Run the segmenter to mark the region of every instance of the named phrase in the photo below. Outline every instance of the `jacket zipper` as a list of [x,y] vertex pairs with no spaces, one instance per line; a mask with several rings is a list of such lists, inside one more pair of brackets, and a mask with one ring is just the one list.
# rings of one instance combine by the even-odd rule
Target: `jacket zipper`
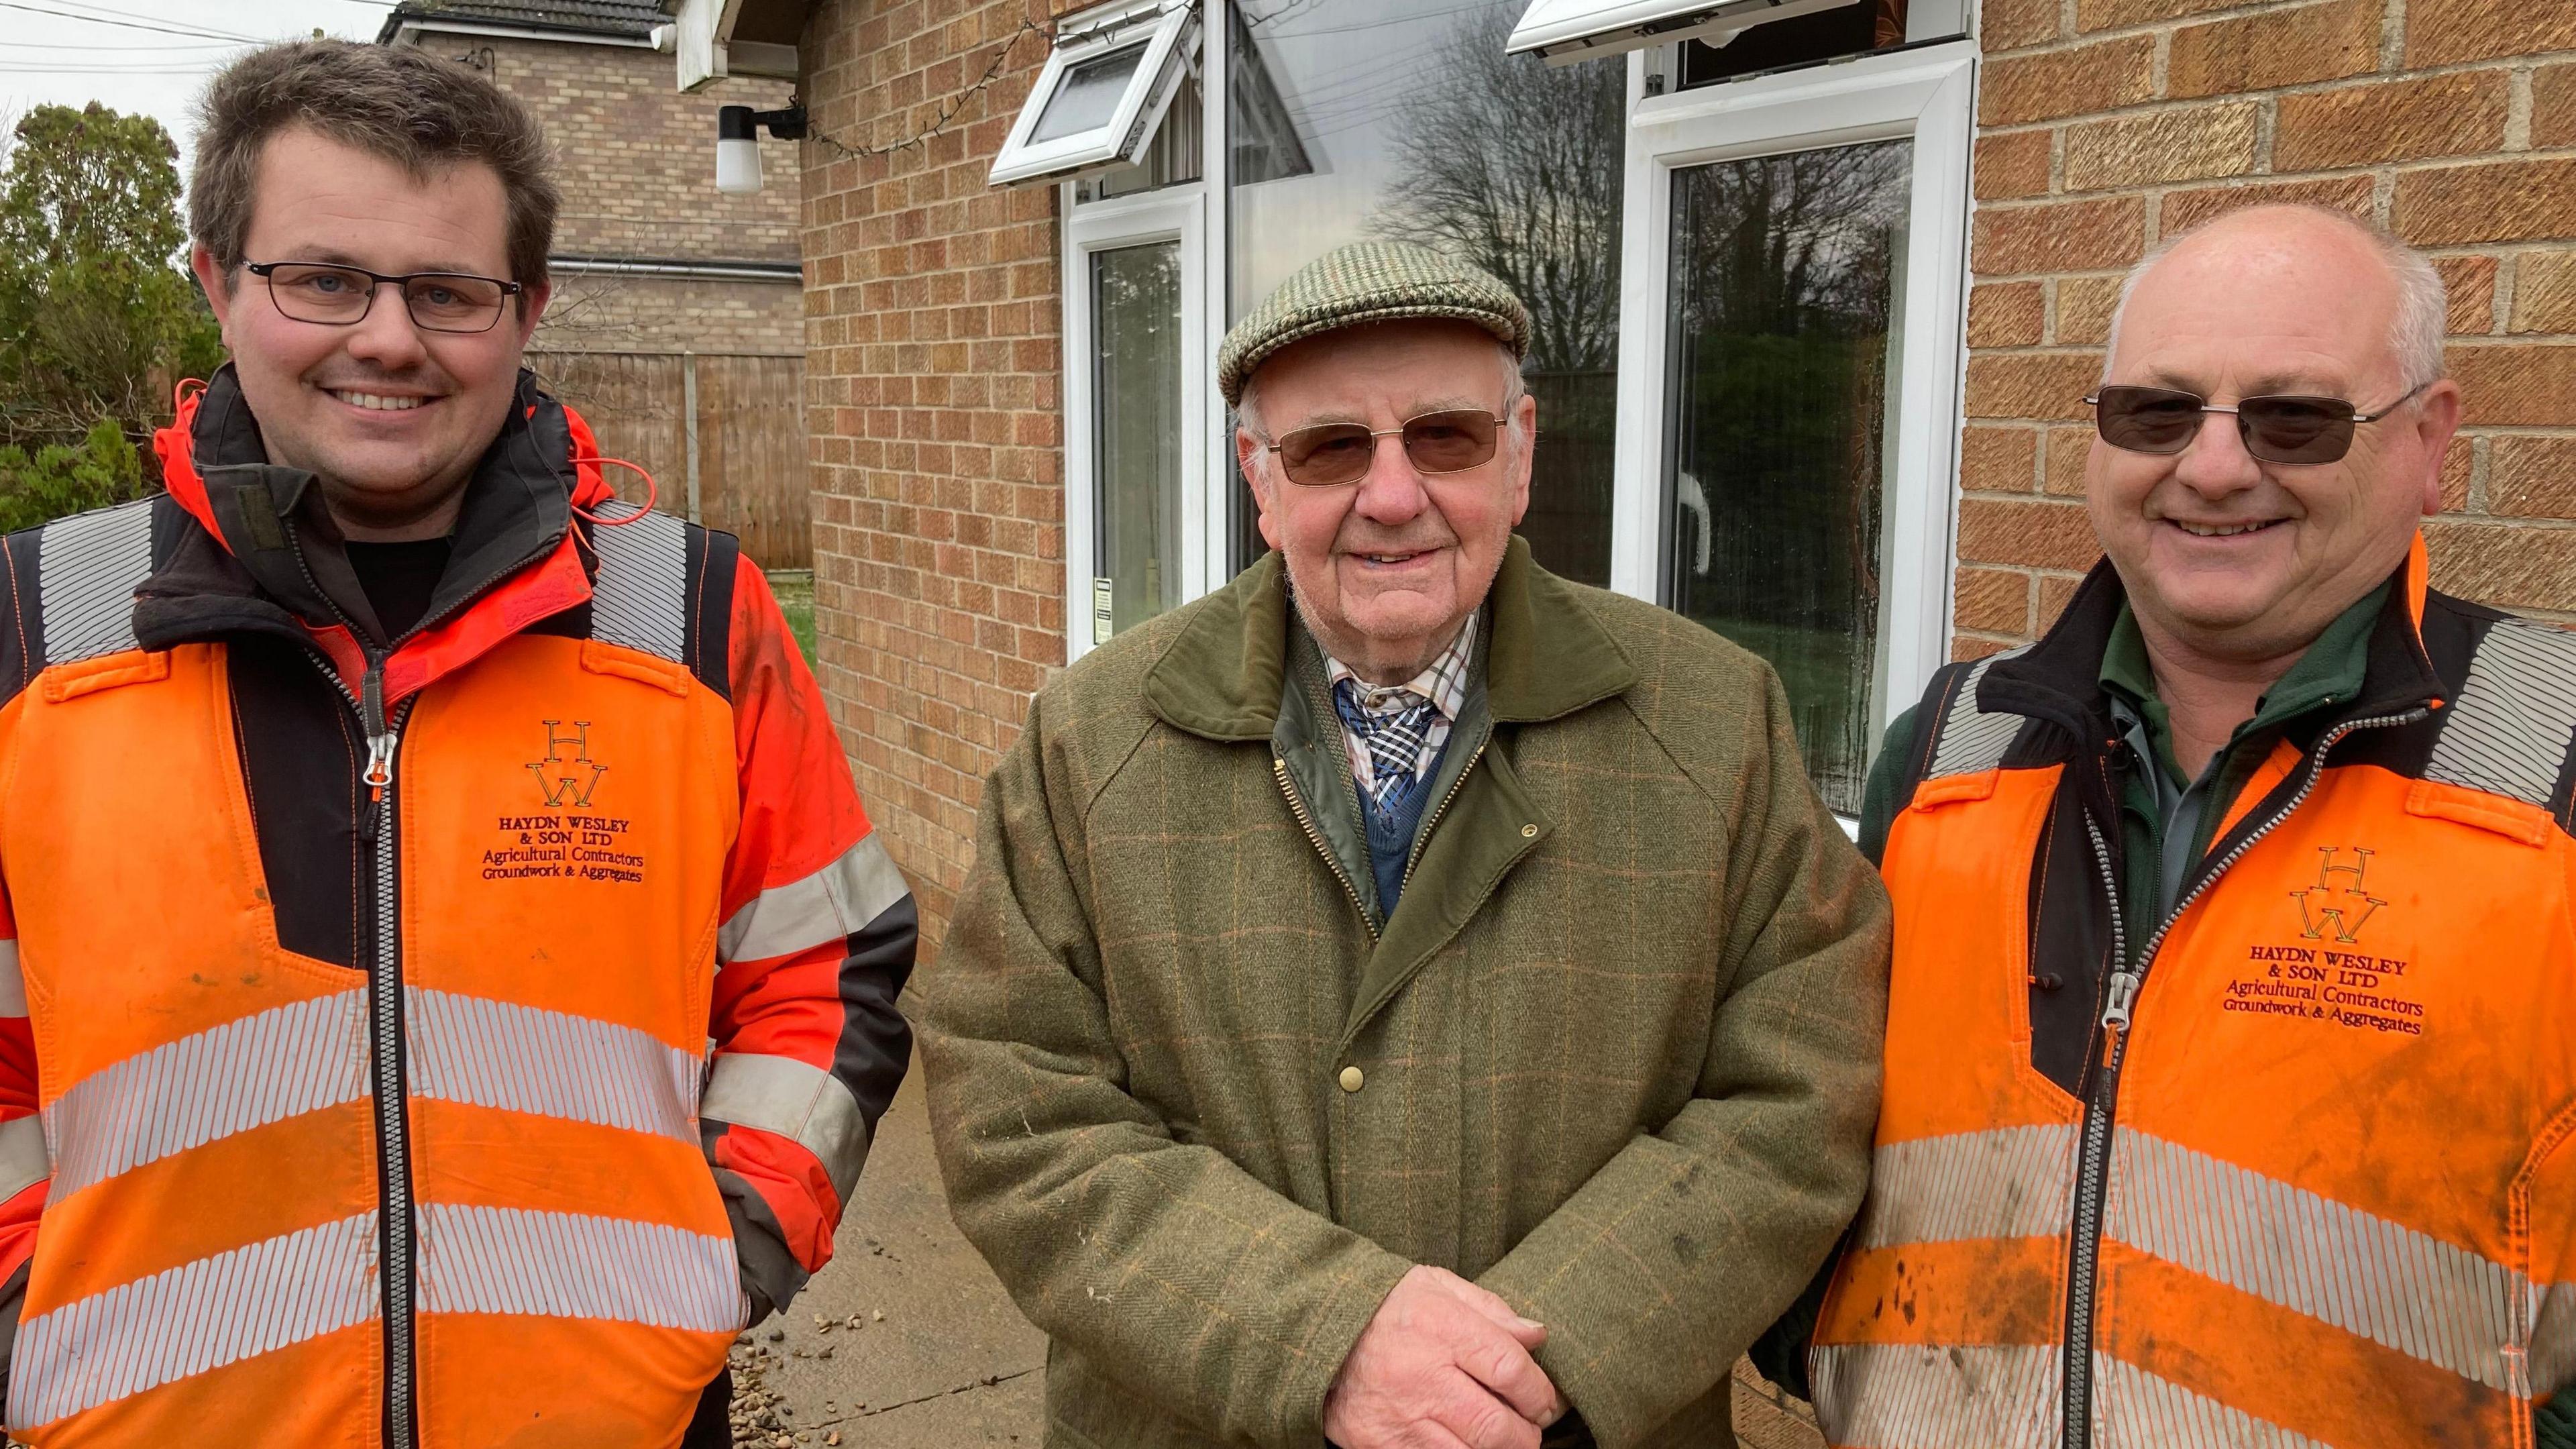
[[2303,805],[2320,779],[2326,755],[2343,739],[2358,730],[2408,725],[2428,717],[2430,709],[2419,707],[2402,713],[2344,722],[2330,729],[2308,755],[2305,778],[2292,798],[2243,838],[2189,887],[2143,946],[2133,971],[2127,961],[2116,873],[2105,837],[2089,809],[2084,820],[2110,905],[2114,958],[2108,1002],[2101,1018],[2100,1070],[2086,1101],[2071,1238],[2067,1320],[2063,1356],[2062,1446],[2066,1449],[2089,1449],[2092,1385],[2090,1372],[2101,1227],[2119,1078],[2137,996],[2163,940],[2179,917],[2238,860]]
[[1274,776],[1296,819],[1310,841],[1342,886],[1373,943],[1378,940],[1379,934],[1355,886],[1315,826],[1305,804],[1297,793],[1282,757],[1273,755]]
[[1490,730],[1485,739],[1480,741],[1457,777],[1417,834],[1415,846],[1407,862],[1401,885],[1408,887],[1432,832],[1480,759],[1490,741]]

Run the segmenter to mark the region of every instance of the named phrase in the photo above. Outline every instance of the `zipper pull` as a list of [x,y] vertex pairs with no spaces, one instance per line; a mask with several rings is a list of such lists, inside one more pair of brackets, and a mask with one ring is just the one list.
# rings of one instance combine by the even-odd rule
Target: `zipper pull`
[[2141,983],[2140,975],[2124,970],[2114,971],[2110,981],[2110,996],[2101,1023],[2105,1030],[2116,1032],[2124,1031],[2130,1026],[2133,1002]]
[[360,824],[360,837],[371,842],[376,838],[386,793],[392,782],[396,738],[387,719],[383,701],[383,678],[381,664],[371,664],[363,676],[361,696],[362,725],[367,737],[368,757],[361,780],[370,788],[369,803]]

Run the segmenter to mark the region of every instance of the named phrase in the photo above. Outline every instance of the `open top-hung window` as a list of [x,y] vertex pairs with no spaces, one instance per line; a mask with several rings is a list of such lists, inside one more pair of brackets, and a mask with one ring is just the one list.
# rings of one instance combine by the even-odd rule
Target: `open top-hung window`
[[1071,179],[1139,162],[1195,60],[1197,16],[1194,0],[1150,0],[1085,13],[1061,28],[1053,50],[994,163],[989,179],[996,185]]
[[1844,12],[1833,19],[1867,22],[1884,6],[1876,0],[1534,0],[1510,35],[1510,53],[1535,52],[1558,66],[1652,46],[1692,40],[1723,48],[1752,28],[1825,12]]

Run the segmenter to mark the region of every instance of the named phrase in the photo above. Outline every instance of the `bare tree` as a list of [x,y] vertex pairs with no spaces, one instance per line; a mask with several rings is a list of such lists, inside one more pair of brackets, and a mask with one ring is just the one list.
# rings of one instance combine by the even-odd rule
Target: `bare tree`
[[1423,242],[1488,270],[1509,284],[1531,310],[1535,335],[1529,365],[1534,373],[1606,370],[1616,363],[1625,68],[1600,62],[1551,68],[1533,56],[1509,56],[1504,50],[1518,6],[1485,7],[1462,21],[1421,72],[1428,79],[1394,113],[1395,150],[1401,174],[1370,228],[1380,235]]

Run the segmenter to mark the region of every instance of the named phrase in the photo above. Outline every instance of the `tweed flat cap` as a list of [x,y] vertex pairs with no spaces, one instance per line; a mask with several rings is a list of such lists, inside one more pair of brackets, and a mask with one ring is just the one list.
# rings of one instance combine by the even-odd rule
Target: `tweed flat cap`
[[1229,407],[1239,404],[1245,380],[1271,355],[1295,342],[1353,325],[1416,318],[1448,318],[1470,322],[1492,333],[1518,356],[1527,356],[1531,326],[1524,304],[1498,278],[1415,243],[1367,240],[1338,247],[1300,269],[1229,330],[1218,351],[1218,387]]

